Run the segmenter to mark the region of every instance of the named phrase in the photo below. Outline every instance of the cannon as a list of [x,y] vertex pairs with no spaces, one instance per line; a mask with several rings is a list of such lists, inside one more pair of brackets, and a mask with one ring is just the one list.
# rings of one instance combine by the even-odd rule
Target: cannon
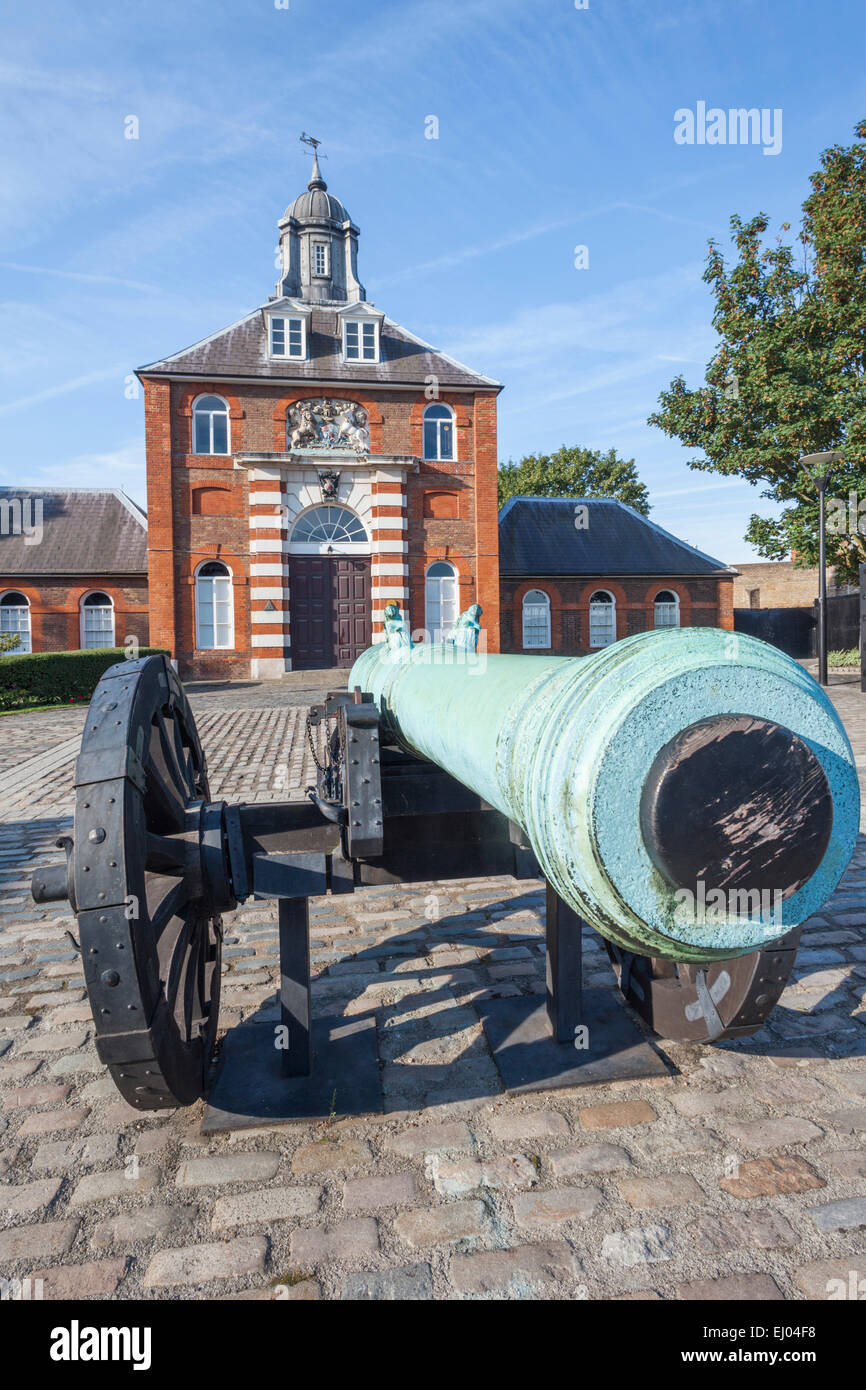
[[[76,768],[75,832],[58,840],[67,861],[35,873],[31,889],[36,903],[68,899],[76,916],[98,1052],[125,1099],[141,1110],[191,1104],[209,1091],[217,1032],[223,914],[250,897],[277,899],[280,954],[279,1027],[268,1027],[260,1094],[249,1068],[221,1109],[231,1119],[255,1093],[252,1115],[301,1118],[336,1113],[379,1109],[374,1019],[311,1018],[308,900],[369,885],[508,874],[547,881],[547,997],[493,1000],[479,1009],[507,1088],[526,1089],[646,1073],[660,1064],[645,1045],[643,1069],[635,1062],[643,1037],[622,1007],[595,1008],[586,1055],[575,1041],[591,1011],[581,987],[581,934],[587,924],[603,936],[623,998],[651,1030],[668,1039],[701,1043],[748,1036],[762,1025],[791,974],[801,925],[835,889],[853,851],[859,820],[858,780],[845,730],[826,694],[797,663],[760,641],[713,629],[665,630],[633,636],[582,659],[478,652],[480,609],[469,609],[446,642],[412,644],[395,604],[388,607],[385,639],[361,654],[347,685],[308,712],[308,734],[326,734],[317,782],[304,801],[247,805],[210,800],[205,757],[181,682],[163,655],[122,662],[105,672],[91,700]],[[633,1070],[610,1070],[618,1049]]]

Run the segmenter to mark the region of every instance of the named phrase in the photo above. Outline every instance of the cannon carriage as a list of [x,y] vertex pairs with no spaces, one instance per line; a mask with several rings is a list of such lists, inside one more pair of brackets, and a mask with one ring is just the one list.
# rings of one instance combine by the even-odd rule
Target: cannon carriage
[[340,1113],[381,1109],[374,1019],[311,1018],[308,899],[374,885],[498,875],[546,879],[547,997],[491,1000],[478,1008],[507,1089],[529,1089],[661,1072],[663,1064],[624,1009],[581,988],[581,934],[587,925],[603,935],[623,998],[649,1029],[667,1039],[700,1043],[747,1036],[762,1026],[791,975],[801,925],[832,893],[853,851],[859,817],[859,788],[847,736],[827,696],[796,663],[762,643],[712,629],[643,633],[583,659],[490,655],[476,650],[479,611],[469,610],[449,643],[413,645],[392,606],[384,640],[360,656],[343,690],[310,711],[310,728],[327,725],[327,754],[307,801],[248,805],[210,800],[206,761],[181,681],[162,655],[120,663],[106,671],[91,700],[77,765],[74,833],[60,840],[67,862],[36,872],[31,890],[37,903],[68,899],[76,915],[98,1053],[125,1099],[141,1111],[190,1104],[209,1092],[217,1033],[223,915],[250,897],[277,899],[280,954],[279,1026],[261,1025],[259,1050],[231,1080],[227,1050],[214,1092],[224,1091],[212,1127],[264,1117],[305,1118]]

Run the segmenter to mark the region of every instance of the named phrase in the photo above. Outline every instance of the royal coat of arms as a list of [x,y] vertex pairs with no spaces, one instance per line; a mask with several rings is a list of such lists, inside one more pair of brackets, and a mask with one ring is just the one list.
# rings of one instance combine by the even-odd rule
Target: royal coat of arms
[[296,402],[287,412],[287,445],[289,449],[348,449],[358,453],[367,453],[369,449],[369,429],[367,412],[361,407],[351,402],[323,398]]

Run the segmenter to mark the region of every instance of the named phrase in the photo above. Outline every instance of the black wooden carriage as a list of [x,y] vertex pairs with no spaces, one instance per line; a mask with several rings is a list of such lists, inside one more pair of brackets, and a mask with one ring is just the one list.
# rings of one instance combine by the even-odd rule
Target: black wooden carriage
[[[61,838],[67,862],[35,873],[32,893],[38,904],[68,899],[78,919],[80,946],[99,1053],[125,1100],[142,1111],[191,1104],[211,1090],[217,1036],[223,915],[249,897],[277,899],[280,959],[279,1023],[238,1028],[226,1041],[209,1110],[209,1127],[380,1109],[374,1019],[311,1018],[308,899],[325,894],[345,894],[363,886],[497,875],[536,879],[539,868],[521,830],[447,773],[387,742],[374,704],[360,691],[336,692],[310,711],[310,729],[327,725],[327,757],[306,801],[247,805],[210,800],[205,757],[181,682],[166,657],[156,656],[118,664],[105,673],[91,701],[77,764],[74,835]],[[665,1062],[609,991],[581,988],[582,921],[547,885],[547,996],[479,1000],[479,1012],[507,1089],[520,1091],[665,1072]],[[625,954],[608,946],[623,996],[647,1027],[664,1038],[700,1043],[747,1036],[761,1026],[791,974],[799,931],[761,951],[701,968]]]

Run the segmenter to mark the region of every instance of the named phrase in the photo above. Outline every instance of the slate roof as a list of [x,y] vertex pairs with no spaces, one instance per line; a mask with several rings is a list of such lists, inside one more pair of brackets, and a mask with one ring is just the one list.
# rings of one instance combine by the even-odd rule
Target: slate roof
[[[574,575],[624,577],[632,575],[669,576],[731,575],[737,572],[672,535],[630,507],[614,499],[514,497],[499,512],[500,572],[503,577],[565,576]],[[585,529],[575,529],[575,506],[588,507],[588,524]]]
[[[145,513],[118,488],[31,488],[0,487],[0,574],[5,578],[52,575],[144,574],[147,569],[147,523]],[[26,529],[33,529],[39,518],[35,503],[42,499],[42,539],[37,543],[27,543]],[[15,515],[24,516],[20,534],[12,534]],[[22,513],[18,513],[10,506],[17,498],[22,504]]]
[[177,353],[138,369],[140,376],[191,376],[209,378],[231,377],[294,382],[349,382],[424,386],[426,377],[436,376],[442,386],[501,388],[499,382],[475,372],[439,351],[386,317],[381,328],[380,363],[347,363],[342,360],[342,326],[336,310],[347,306],[313,306],[309,332],[309,361],[274,360],[269,357],[265,323],[261,307],[226,328]]

